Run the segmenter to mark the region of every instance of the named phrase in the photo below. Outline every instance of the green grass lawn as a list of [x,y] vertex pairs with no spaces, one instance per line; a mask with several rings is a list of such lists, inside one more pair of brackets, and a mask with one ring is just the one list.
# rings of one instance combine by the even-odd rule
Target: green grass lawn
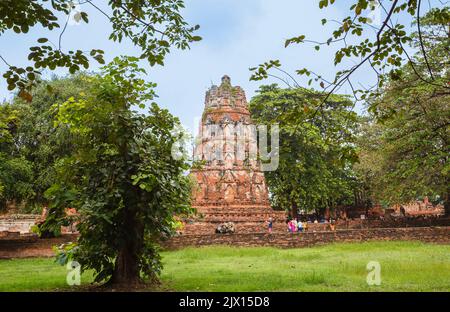
[[[450,291],[450,246],[427,244],[415,242],[371,242],[367,243],[336,244],[318,247],[297,249],[215,247],[191,248],[163,253],[164,269],[162,276],[162,289],[181,291]],[[66,269],[50,259],[29,259],[0,260],[0,291],[61,290],[71,290],[66,284]],[[378,261],[381,265],[381,286],[368,286],[366,282],[367,271],[366,266],[369,261]],[[92,273],[85,273],[82,277],[82,284],[86,285],[92,281]]]

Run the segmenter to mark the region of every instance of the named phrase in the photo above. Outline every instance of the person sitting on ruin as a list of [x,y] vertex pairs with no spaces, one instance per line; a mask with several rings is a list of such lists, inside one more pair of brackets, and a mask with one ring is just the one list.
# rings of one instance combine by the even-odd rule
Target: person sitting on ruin
[[404,217],[405,215],[406,217],[406,212],[404,207],[402,206],[400,206],[400,215]]
[[303,232],[303,222],[302,224],[301,220],[299,220],[297,226],[298,224],[298,232]]
[[294,217],[294,219],[292,219],[292,231],[293,233],[297,232],[297,221]]
[[270,235],[272,233],[273,225],[273,220],[271,216],[268,221],[268,231]]
[[336,228],[335,221],[331,219],[329,224],[329,228],[331,231],[335,231]]
[[291,233],[292,233],[292,220],[288,220],[287,223],[288,232]]
[[288,223],[288,230],[291,234],[292,233],[296,232],[296,226],[298,226],[294,223],[295,221],[294,219],[290,219]]

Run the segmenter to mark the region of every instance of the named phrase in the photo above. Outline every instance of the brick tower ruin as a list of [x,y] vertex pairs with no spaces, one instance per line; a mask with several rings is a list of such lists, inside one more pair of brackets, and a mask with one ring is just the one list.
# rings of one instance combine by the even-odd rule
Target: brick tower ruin
[[193,169],[191,173],[197,183],[193,193],[194,198],[193,205],[199,215],[186,225],[184,234],[209,234],[214,233],[218,225],[227,222],[234,222],[236,233],[257,232],[267,231],[267,221],[271,216],[274,221],[274,227],[280,227],[283,223],[285,216],[284,212],[276,212],[270,207],[268,190],[260,164],[257,158],[257,141],[256,128],[252,124],[244,90],[238,86],[232,87],[229,76],[223,76],[221,86],[212,86],[206,93],[205,104],[196,145],[194,151],[194,159],[201,162],[200,169]]

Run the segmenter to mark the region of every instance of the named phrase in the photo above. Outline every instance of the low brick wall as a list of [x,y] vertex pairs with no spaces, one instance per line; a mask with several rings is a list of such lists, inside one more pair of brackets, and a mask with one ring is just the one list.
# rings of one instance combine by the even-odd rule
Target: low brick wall
[[450,217],[424,216],[416,216],[414,217],[393,217],[381,219],[369,219],[363,220],[359,219],[347,220],[338,220],[336,223],[336,229],[350,229],[373,228],[388,228],[419,227],[446,226],[450,226]]
[[63,243],[72,242],[77,240],[77,234],[66,234],[56,238],[44,239],[39,239],[37,235],[33,234],[19,235],[19,233],[12,233],[4,232],[2,236],[0,236],[0,259],[18,258],[39,257],[51,257],[55,255],[52,249],[53,246],[62,244]]
[[430,242],[435,243],[450,243],[450,227],[416,227],[412,228],[391,228],[369,229],[358,229],[330,231],[299,233],[275,233],[271,234],[265,233],[240,234],[188,235],[175,237],[163,243],[163,246],[167,249],[177,249],[189,246],[220,245],[241,246],[269,246],[285,248],[291,248],[311,246],[321,244],[327,244],[337,242],[358,242],[374,240],[387,241],[397,240]]
[[37,215],[15,214],[17,215],[0,215],[0,232],[5,231],[17,232],[24,233],[29,233],[31,228],[41,216]]
[[[298,233],[275,233],[271,234],[265,233],[221,234],[195,235],[183,235],[171,238],[171,239],[162,243],[162,247],[169,250],[183,248],[189,246],[222,245],[239,246],[268,246],[284,248],[295,248],[327,244],[337,242],[358,242],[374,240],[383,241],[403,240],[408,241],[421,241],[425,242],[450,244],[450,227],[412,227],[410,228],[390,228],[368,229],[358,229],[316,232]],[[52,247],[63,243],[76,241],[78,235],[74,234],[66,234],[58,238],[46,239],[40,239],[35,235],[19,235],[19,233],[10,233],[7,235],[0,236],[0,259],[38,257],[50,257],[55,256]]]

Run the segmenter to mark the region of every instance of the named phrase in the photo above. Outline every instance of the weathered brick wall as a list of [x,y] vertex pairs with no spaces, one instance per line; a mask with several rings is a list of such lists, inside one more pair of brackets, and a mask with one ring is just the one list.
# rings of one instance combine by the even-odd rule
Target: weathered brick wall
[[64,243],[77,241],[77,234],[67,234],[60,236],[62,237],[47,239],[39,239],[37,235],[31,234],[19,235],[19,233],[4,232],[0,234],[0,259],[16,258],[39,257],[51,257],[55,255],[52,249],[53,246],[57,246]]
[[[287,227],[284,212],[275,211],[271,214],[253,214],[243,212],[239,214],[227,213],[219,213],[215,212],[208,215],[204,218],[192,223],[187,223],[182,231],[183,234],[196,235],[214,234],[216,229],[221,223],[228,222],[235,222],[236,234],[255,233],[260,233],[267,232],[267,221],[270,216],[274,217],[273,232],[283,234],[287,232]],[[450,217],[410,217],[406,218],[364,219],[337,220],[336,225],[336,230],[355,229],[380,228],[428,227],[433,226],[450,226]],[[308,223],[309,232],[330,231],[330,223]]]
[[405,227],[419,227],[442,226],[450,226],[450,217],[421,216],[417,216],[415,217],[405,217],[377,219],[369,219],[363,220],[359,219],[347,220],[338,220],[336,225],[337,229],[350,229],[373,228],[382,228]]
[[262,233],[236,234],[192,235],[178,236],[164,242],[163,246],[168,249],[176,249],[188,246],[219,245],[244,246],[269,246],[287,248],[301,247],[338,242],[357,242],[373,240],[398,240],[417,241],[440,243],[450,243],[450,227],[413,227],[409,228],[393,228],[371,229],[358,229],[316,232],[296,233],[278,233],[274,234]]
[[[185,235],[174,237],[169,240],[162,243],[163,247],[167,249],[177,249],[189,246],[221,245],[238,246],[268,246],[284,248],[295,248],[327,244],[337,242],[359,242],[372,240],[387,241],[399,240],[412,241],[420,241],[434,243],[450,243],[450,227],[412,227],[410,228],[391,228],[369,229],[359,229],[315,232],[299,233],[276,233],[272,234],[262,233],[224,234],[192,235]],[[51,247],[64,243],[76,241],[78,235],[74,234],[66,234],[59,238],[47,239],[39,239],[34,235],[19,235],[19,233],[5,233],[0,234],[0,259],[11,258],[42,257],[51,257],[55,255]]]
[[41,216],[37,215],[25,215],[17,214],[15,215],[0,215],[0,232],[5,231],[17,232],[24,233],[29,233],[31,228]]

